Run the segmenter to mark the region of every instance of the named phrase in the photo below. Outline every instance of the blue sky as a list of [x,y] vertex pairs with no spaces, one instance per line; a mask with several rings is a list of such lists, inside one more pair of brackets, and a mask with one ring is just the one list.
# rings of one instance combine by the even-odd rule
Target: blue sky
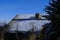
[[44,9],[47,4],[48,6],[48,1],[50,0],[0,0],[0,21],[6,21],[4,20],[9,21],[17,14],[34,14],[38,12],[42,14],[47,13],[42,10]]

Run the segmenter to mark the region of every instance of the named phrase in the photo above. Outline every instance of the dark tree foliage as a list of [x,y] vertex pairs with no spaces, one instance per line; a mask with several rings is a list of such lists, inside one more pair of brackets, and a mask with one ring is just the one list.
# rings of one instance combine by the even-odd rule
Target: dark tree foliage
[[58,19],[59,21],[60,19],[60,0],[50,0],[49,5],[50,6],[46,6],[45,10],[49,15],[49,20],[53,21]]
[[[60,40],[59,38],[60,38],[60,0],[49,0],[49,5],[47,6],[46,7],[45,10],[49,15],[47,19],[51,21],[51,29],[53,30],[49,34],[50,35],[50,38],[48,37],[48,40],[53,40],[54,39],[54,40]],[[52,35],[53,34],[53,35]],[[55,35],[55,36],[54,35]],[[53,37],[53,38],[52,38]],[[56,37],[56,38],[55,37]],[[54,38],[55,38],[55,39]]]
[[60,0],[50,0],[49,3],[48,7],[47,5],[45,9],[45,10],[49,15],[48,20],[51,20],[52,24],[55,24],[53,25],[54,27],[57,26],[57,27],[60,26],[59,23],[60,25]]

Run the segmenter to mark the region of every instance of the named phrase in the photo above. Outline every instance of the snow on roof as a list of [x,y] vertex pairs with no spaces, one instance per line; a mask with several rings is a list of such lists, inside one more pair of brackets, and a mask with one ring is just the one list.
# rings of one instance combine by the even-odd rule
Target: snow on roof
[[[32,20],[26,20],[28,19],[36,17],[34,16],[36,15],[28,14],[24,14],[22,15],[18,15],[13,18],[14,19],[20,19],[18,20],[12,20],[9,22],[10,28],[9,30],[8,28],[9,31],[14,32],[17,30],[20,31],[27,31],[32,29],[34,25],[35,29],[36,27],[35,31],[40,30],[44,27],[41,26],[43,25],[50,22],[51,21],[45,20],[34,20],[36,19]],[[27,19],[25,20],[19,20],[21,19]],[[42,18],[43,18],[43,17],[42,16]]]
[[19,14],[21,15],[17,14],[13,19],[26,19],[31,17],[35,15],[29,14]]
[[[18,14],[12,19],[36,19],[35,16],[35,14]],[[41,19],[46,19],[45,17],[41,17],[46,14],[41,15],[43,14],[40,15]]]

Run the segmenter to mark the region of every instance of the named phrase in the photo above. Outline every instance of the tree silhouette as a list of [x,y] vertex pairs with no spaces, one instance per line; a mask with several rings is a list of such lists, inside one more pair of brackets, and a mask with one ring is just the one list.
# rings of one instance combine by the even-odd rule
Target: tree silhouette
[[[48,34],[50,35],[48,39],[48,40],[58,40],[58,36],[60,32],[60,0],[50,0],[49,3],[48,7],[47,5],[45,9],[45,10],[49,15],[47,19],[51,21],[51,27],[52,31]],[[54,34],[55,36],[53,36]],[[56,38],[54,37],[56,36]],[[60,36],[59,35],[59,37],[60,37]],[[52,37],[53,37],[53,38],[52,39]],[[54,38],[55,38],[56,39],[54,39]]]

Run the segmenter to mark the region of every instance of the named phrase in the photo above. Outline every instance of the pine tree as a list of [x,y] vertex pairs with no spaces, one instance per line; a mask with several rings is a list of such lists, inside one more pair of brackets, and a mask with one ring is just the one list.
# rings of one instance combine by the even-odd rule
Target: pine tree
[[54,27],[57,26],[55,27],[60,26],[59,23],[60,25],[60,0],[50,0],[49,5],[50,6],[46,6],[45,10],[49,15],[48,20],[52,20],[51,21]]
[[[48,40],[58,40],[58,36],[60,37],[59,33],[60,33],[60,0],[51,0],[49,1],[49,5],[48,6],[46,6],[45,10],[49,15],[47,19],[51,21],[51,29],[52,29],[52,32],[48,33],[51,34]],[[51,34],[53,32],[53,34]],[[55,36],[53,36],[54,34]],[[54,37],[52,38],[52,36]],[[55,37],[56,36],[56,38]],[[55,39],[54,39],[55,38]]]

